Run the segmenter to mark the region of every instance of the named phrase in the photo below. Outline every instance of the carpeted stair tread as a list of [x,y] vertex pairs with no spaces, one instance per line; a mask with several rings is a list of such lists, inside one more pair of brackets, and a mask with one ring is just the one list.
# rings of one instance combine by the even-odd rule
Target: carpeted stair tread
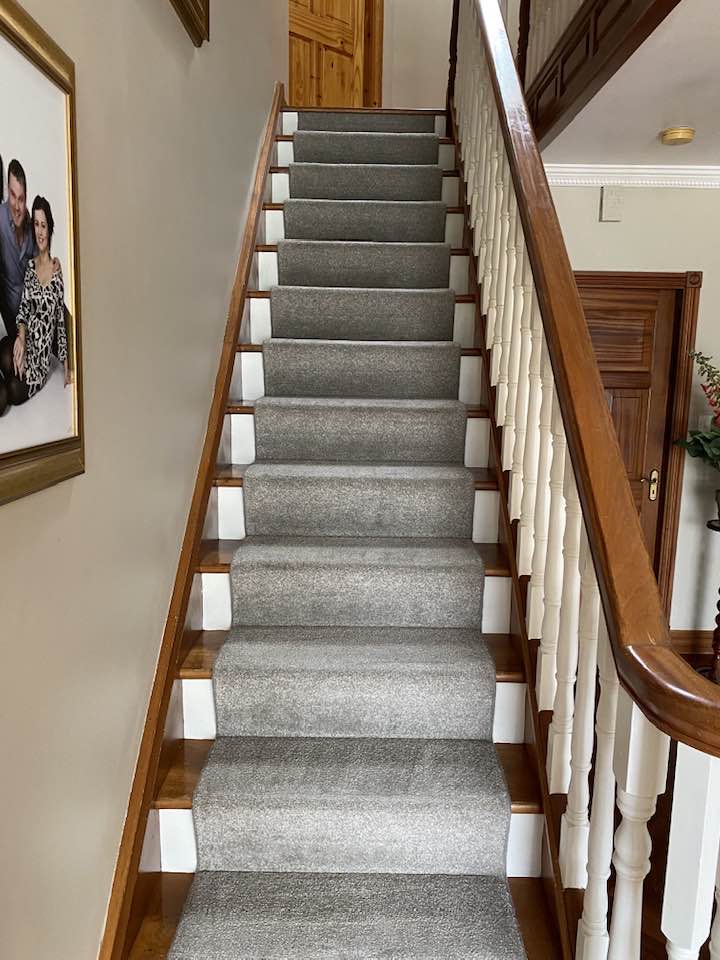
[[439,164],[424,165],[320,164],[298,163],[289,164],[290,197],[295,198],[353,200],[422,201],[441,201],[443,172]]
[[357,132],[395,133],[434,133],[436,128],[436,117],[432,114],[418,114],[318,111],[299,111],[298,116],[298,130]]
[[430,165],[439,163],[439,137],[434,133],[378,133],[299,130],[294,136],[294,160],[298,162],[336,164],[340,163],[393,165]]
[[292,463],[255,462],[246,469],[244,480],[244,498],[247,535],[260,535],[368,537],[432,537],[471,538],[476,493],[473,472],[461,466],[432,464]]
[[255,871],[479,874],[505,875],[506,837],[510,816],[510,802],[503,774],[493,743],[480,740],[426,740],[351,738],[219,737],[212,749],[194,797],[199,869]]
[[453,342],[377,341],[368,342],[295,339],[271,339],[265,343],[263,351],[265,390],[267,396],[284,397],[342,397],[404,399],[458,399],[461,347]]
[[449,287],[450,244],[440,243],[390,243],[284,240],[278,243],[278,276],[280,285],[375,288],[396,287],[419,289]]
[[314,627],[237,628],[231,632],[217,660],[214,675],[218,736],[283,737],[348,737],[430,739],[492,739],[495,680],[495,663],[479,631],[430,629]]
[[255,404],[256,456],[258,460],[283,461],[318,461],[383,462],[390,461],[463,463],[467,422],[465,405],[453,400],[401,400],[290,398],[262,397]]
[[234,626],[381,626],[481,628],[484,569],[480,554],[469,540],[432,538],[250,537],[242,541],[233,558],[230,571],[233,621]]
[[417,875],[199,872],[195,877],[170,960],[362,960],[383,957],[396,960],[522,960],[526,956],[517,931],[517,924],[507,883],[502,877]]
[[314,338],[362,340],[385,340],[448,341],[453,339],[455,292],[448,289],[423,290],[284,286],[271,289],[272,334],[274,338]]
[[447,205],[439,201],[409,202],[387,201],[329,200],[290,199],[284,203],[284,219],[285,237],[289,239],[391,242],[444,242],[445,236]]

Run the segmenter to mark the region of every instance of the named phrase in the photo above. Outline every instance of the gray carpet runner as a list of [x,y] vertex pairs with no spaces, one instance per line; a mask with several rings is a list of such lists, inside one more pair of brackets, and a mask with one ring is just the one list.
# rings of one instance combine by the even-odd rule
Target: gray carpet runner
[[289,239],[314,240],[347,240],[380,242],[384,241],[409,243],[418,242],[444,242],[447,205],[436,201],[411,202],[346,200],[342,201],[291,199],[284,204],[285,237]]
[[505,872],[511,802],[494,745],[495,666],[481,631],[485,572],[479,551],[471,540],[476,497],[473,473],[464,466],[467,409],[458,401],[460,350],[452,341],[455,297],[449,286],[449,261],[434,115],[300,111],[285,216],[286,240],[278,244],[279,286],[270,292],[272,336],[264,345],[265,396],[255,402],[256,461],[244,473],[245,531],[231,566],[232,627],[213,670],[217,737],[192,801],[199,867],[169,960],[371,960],[521,960],[525,959]]
[[450,341],[453,337],[455,294],[451,289],[422,290],[298,287],[284,286],[271,289],[272,328],[275,338],[329,339],[415,341]]

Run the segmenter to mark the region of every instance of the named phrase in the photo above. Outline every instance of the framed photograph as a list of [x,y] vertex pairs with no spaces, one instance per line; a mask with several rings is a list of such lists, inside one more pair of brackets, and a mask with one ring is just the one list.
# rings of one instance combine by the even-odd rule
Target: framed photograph
[[170,0],[186,28],[195,46],[200,47],[209,37],[210,0]]
[[15,0],[0,0],[0,309],[0,504],[29,494],[84,472],[84,456],[80,311],[80,280],[77,203],[75,92],[74,64]]

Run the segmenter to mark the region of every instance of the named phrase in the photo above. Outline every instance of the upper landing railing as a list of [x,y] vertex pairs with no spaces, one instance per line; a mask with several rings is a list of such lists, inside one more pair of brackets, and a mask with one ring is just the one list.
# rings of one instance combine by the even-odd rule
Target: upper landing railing
[[[457,70],[451,67],[450,103],[457,123],[477,260],[497,425],[502,428],[502,468],[510,472],[510,516],[518,521],[517,556],[519,574],[530,577],[525,614],[528,638],[540,641],[535,682],[539,710],[553,711],[547,739],[547,770],[550,792],[568,795],[558,851],[564,887],[585,888],[583,916],[578,931],[579,957],[633,960],[640,957],[643,881],[650,868],[648,822],[666,785],[670,739],[679,741],[662,921],[669,957],[695,958],[710,929],[720,831],[720,817],[707,813],[720,803],[720,689],[696,674],[672,648],[669,629],[605,397],[585,318],[497,0],[456,0],[453,35],[457,44]],[[615,866],[614,906],[609,922],[607,879]],[[617,805],[620,825],[613,836]]]

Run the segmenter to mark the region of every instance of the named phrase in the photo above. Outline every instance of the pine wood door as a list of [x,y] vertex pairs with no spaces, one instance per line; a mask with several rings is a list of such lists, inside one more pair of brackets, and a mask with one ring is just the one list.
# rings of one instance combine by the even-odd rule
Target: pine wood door
[[291,105],[301,107],[362,107],[364,102],[365,27],[366,0],[289,0],[289,101]]
[[[583,275],[578,275],[578,285],[613,421],[615,425],[649,552],[658,572],[666,468],[670,445],[669,433],[672,383],[671,368],[678,307],[676,290],[649,287],[642,280],[635,287],[631,278],[622,285],[603,286],[599,278],[583,282]],[[656,499],[651,499],[650,477],[653,470],[658,470],[659,479]]]

